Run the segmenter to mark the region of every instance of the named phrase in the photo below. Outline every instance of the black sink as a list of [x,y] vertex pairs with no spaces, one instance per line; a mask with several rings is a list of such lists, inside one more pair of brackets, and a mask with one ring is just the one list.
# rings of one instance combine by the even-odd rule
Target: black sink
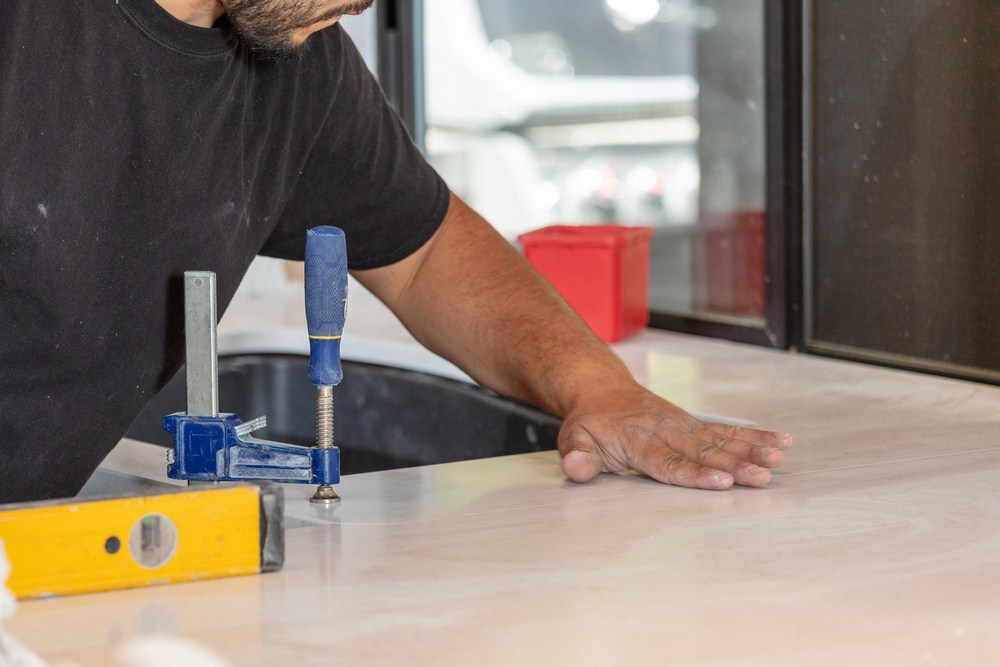
[[[342,473],[348,474],[554,449],[561,420],[549,414],[497,395],[476,385],[424,373],[365,363],[343,361],[344,380],[335,390],[335,442],[341,450]],[[237,412],[245,421],[266,414],[268,427],[254,433],[254,437],[308,446],[315,444],[315,387],[308,381],[308,357],[297,355],[242,355],[219,357],[219,391],[221,412]],[[186,410],[185,378],[183,369],[157,396],[130,427],[127,437],[172,447],[170,436],[162,430],[163,415]]]

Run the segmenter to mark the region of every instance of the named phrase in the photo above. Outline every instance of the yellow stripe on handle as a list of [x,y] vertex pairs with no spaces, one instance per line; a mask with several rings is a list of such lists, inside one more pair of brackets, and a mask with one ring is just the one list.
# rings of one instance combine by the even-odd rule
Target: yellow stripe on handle
[[308,338],[318,340],[337,340],[342,339],[343,335],[331,336],[320,336],[310,335]]

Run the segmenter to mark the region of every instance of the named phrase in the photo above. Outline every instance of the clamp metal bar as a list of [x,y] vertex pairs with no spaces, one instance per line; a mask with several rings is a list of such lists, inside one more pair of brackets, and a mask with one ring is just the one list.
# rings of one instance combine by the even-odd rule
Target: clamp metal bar
[[194,416],[219,417],[218,385],[216,277],[214,272],[204,271],[188,271],[184,273],[185,299],[185,322],[187,401],[187,414]]

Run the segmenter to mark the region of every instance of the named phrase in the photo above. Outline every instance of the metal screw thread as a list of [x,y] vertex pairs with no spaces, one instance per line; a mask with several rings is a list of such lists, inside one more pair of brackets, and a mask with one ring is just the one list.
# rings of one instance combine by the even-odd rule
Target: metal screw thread
[[317,386],[317,446],[320,448],[328,449],[334,447],[334,419],[333,386]]
[[[329,449],[334,447],[334,419],[333,386],[317,386],[317,447],[323,449]],[[331,484],[319,485],[315,493],[310,499],[311,504],[331,505],[341,500],[333,489]]]

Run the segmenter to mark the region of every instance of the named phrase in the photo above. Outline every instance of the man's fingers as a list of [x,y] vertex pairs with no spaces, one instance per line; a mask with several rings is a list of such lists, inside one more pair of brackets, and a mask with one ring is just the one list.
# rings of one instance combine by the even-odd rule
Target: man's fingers
[[568,433],[560,433],[559,444],[559,449],[562,456],[562,469],[569,479],[575,482],[587,482],[602,471],[602,461],[597,451],[597,445],[593,438],[583,429],[577,428]]
[[735,478],[733,474],[698,463],[674,452],[662,448],[657,451],[647,451],[634,465],[637,470],[661,482],[685,487],[717,490],[728,489],[734,484]]
[[[680,480],[673,483],[701,488],[728,488],[733,482],[746,486],[765,486],[770,479],[769,471],[750,460],[728,451],[718,444],[719,437],[710,432],[700,429],[694,433],[675,434],[671,437],[667,436],[663,442],[648,442],[639,450],[648,463],[637,462],[637,466],[648,466],[648,470],[642,471],[659,479],[662,474],[672,475]],[[681,466],[675,463],[674,458],[690,462],[693,466]],[[694,483],[689,482],[689,477]]]
[[776,447],[766,446],[757,446],[741,440],[709,431],[704,435],[714,447],[726,452],[743,461],[767,468],[773,468],[778,466],[782,463],[784,456],[784,451]]
[[600,460],[597,454],[580,450],[572,450],[563,457],[562,464],[563,471],[569,479],[575,482],[585,482],[590,480],[598,474],[601,470]]
[[742,427],[729,424],[705,422],[705,426],[711,430],[723,436],[748,443],[755,446],[776,448],[783,451],[792,446],[793,442],[792,436],[787,433],[782,433],[747,427]]
[[780,466],[783,461],[784,453],[792,444],[791,436],[786,433],[778,433],[724,424],[706,423],[707,431],[703,435],[706,439],[710,439],[720,448],[742,459],[766,468],[774,468]]

